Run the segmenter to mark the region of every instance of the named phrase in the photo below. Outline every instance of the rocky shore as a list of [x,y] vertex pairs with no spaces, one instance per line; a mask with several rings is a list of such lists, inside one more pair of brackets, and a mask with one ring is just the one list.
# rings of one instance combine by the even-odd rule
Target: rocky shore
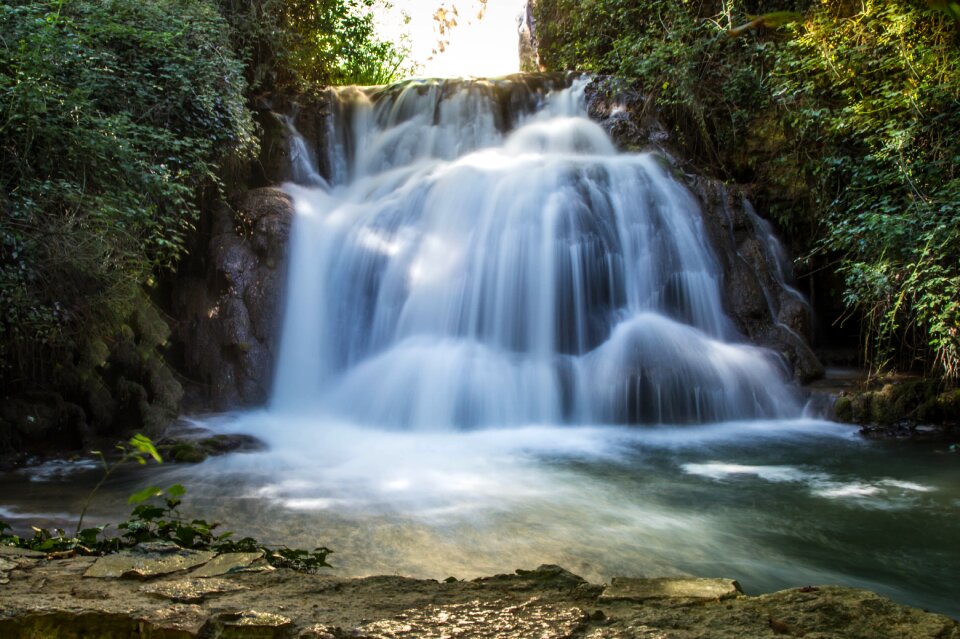
[[746,596],[731,579],[614,579],[609,585],[592,584],[555,565],[468,581],[416,580],[392,575],[354,579],[273,569],[259,556],[248,552],[219,555],[153,544],[118,555],[53,559],[39,553],[0,547],[0,638],[19,639],[99,637],[202,638],[311,638],[315,639],[478,638],[693,639],[804,637],[811,639],[960,639],[960,624],[948,617],[904,606],[867,591],[831,586],[804,586],[760,596]]

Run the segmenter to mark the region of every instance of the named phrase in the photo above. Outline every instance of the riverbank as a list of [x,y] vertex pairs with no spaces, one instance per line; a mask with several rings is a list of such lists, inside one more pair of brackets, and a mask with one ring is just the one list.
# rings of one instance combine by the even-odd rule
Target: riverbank
[[744,596],[735,581],[724,579],[615,579],[609,584],[592,584],[555,565],[467,581],[438,581],[381,576],[352,579],[271,569],[253,556],[242,554],[211,556],[164,548],[104,558],[80,557],[52,560],[38,554],[0,547],[0,635],[8,638],[77,637],[309,637],[318,639],[426,637],[491,638],[540,637],[610,639],[630,637],[740,639],[790,636],[878,639],[960,638],[960,624],[950,618],[899,604],[864,590],[826,586],[804,586],[758,596]]
[[957,445],[960,441],[960,388],[945,386],[942,381],[908,374],[870,375],[869,371],[853,368],[827,368],[823,378],[806,386],[816,412],[830,419],[859,426],[861,435],[873,439],[904,439],[943,442],[948,452],[957,452]]

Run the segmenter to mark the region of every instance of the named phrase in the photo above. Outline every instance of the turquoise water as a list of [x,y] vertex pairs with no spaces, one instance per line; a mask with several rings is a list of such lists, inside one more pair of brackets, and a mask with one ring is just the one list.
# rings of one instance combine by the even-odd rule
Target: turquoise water
[[[396,574],[434,578],[469,578],[554,562],[596,582],[614,577],[689,574],[737,578],[749,594],[811,584],[839,584],[872,589],[901,602],[960,617],[960,455],[948,453],[942,444],[864,442],[850,427],[813,420],[739,422],[695,427],[600,427],[546,426],[439,433],[386,432],[337,423],[293,422],[258,412],[206,420],[208,428],[259,433],[270,446],[264,452],[230,455],[195,465],[130,467],[98,497],[88,523],[120,520],[126,512],[125,496],[142,485],[181,482],[187,486],[186,514],[223,522],[223,527],[273,543],[303,547],[330,546],[334,573],[341,575]],[[0,516],[23,526],[29,517],[49,524],[68,520],[98,473],[75,463],[1,474]]]

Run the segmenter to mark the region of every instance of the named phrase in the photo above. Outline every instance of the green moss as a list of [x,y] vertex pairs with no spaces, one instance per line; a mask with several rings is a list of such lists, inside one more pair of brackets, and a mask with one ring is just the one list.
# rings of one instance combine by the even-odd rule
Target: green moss
[[166,343],[170,335],[170,328],[155,306],[141,293],[132,314],[131,322],[136,333],[139,345],[145,349],[153,349]]
[[920,407],[918,411],[919,418],[925,422],[934,423],[956,423],[960,422],[960,389],[954,389],[939,394],[923,403]]
[[851,399],[847,396],[841,396],[836,399],[834,406],[834,414],[837,420],[843,422],[853,422],[853,411]]
[[181,441],[174,444],[163,453],[168,457],[176,462],[185,463],[199,463],[205,460],[208,456],[207,452],[193,443],[184,441]]

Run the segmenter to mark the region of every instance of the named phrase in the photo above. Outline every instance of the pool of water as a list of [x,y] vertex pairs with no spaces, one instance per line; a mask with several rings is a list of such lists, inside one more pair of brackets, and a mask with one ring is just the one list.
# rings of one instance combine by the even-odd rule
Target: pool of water
[[[321,418],[298,418],[255,412],[204,419],[201,425],[219,432],[249,432],[268,442],[266,451],[222,456],[197,465],[132,466],[112,479],[97,497],[86,523],[120,522],[129,511],[124,497],[144,485],[182,483],[189,489],[182,509],[188,515],[218,521],[227,529],[271,543],[302,547],[329,546],[337,575],[399,574],[431,578],[469,578],[554,562],[595,582],[621,576],[701,575],[737,578],[749,594],[808,584],[837,584],[867,588],[907,603],[960,618],[960,457],[939,444],[864,442],[851,427],[815,420],[732,422],[706,426],[629,428],[533,425],[521,428],[444,432],[377,431]],[[61,526],[73,519],[100,472],[89,459],[0,472],[0,518],[24,528],[28,522]]]

